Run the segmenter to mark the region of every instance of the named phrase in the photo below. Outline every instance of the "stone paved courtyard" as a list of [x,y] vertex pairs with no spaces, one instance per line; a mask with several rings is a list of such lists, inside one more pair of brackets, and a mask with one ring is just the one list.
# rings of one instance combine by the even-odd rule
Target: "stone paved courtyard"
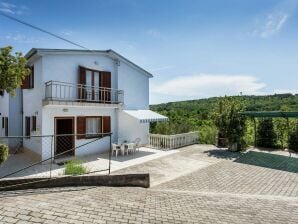
[[[48,189],[7,192],[0,193],[0,223],[147,223],[294,223],[298,223],[298,176],[296,166],[298,166],[297,158],[279,157],[254,153],[243,155],[213,148],[209,146],[196,145],[181,149],[181,152],[127,168],[116,173],[149,171],[152,176],[153,187],[148,189],[138,188],[125,188],[95,187]],[[181,168],[176,168],[174,174],[167,168],[169,164],[175,165],[175,161]],[[184,170],[190,167],[187,163],[191,163],[192,169],[188,172]],[[271,161],[270,165],[263,163],[269,159]],[[260,162],[255,158],[263,158]]]

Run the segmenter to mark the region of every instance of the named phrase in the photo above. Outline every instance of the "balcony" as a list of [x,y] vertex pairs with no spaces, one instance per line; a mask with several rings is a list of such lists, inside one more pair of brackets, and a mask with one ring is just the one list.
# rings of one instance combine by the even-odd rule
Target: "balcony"
[[123,90],[119,90],[110,88],[84,85],[80,84],[75,84],[57,81],[49,81],[45,83],[45,98],[43,102],[44,105],[83,105],[90,106],[90,105],[94,106],[103,105],[113,107],[119,107],[123,102],[123,98],[124,94]]

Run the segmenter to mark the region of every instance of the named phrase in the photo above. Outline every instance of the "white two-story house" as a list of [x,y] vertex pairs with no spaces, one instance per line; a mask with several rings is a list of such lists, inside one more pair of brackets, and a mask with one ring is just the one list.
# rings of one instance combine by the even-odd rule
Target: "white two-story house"
[[[149,79],[154,76],[135,64],[112,50],[98,51],[59,49],[37,49],[33,48],[25,56],[31,69],[31,74],[24,81],[21,89],[17,93],[15,97],[10,96],[6,93],[0,97],[1,129],[0,135],[19,135],[28,136],[20,140],[24,149],[30,150],[39,156],[43,160],[67,150],[92,142],[94,138],[98,137],[97,133],[112,133],[112,142],[116,142],[120,139],[130,141],[140,138],[143,145],[148,144],[149,126],[150,122],[167,120],[167,118],[149,110]],[[82,155],[102,152],[110,148],[110,139],[106,137],[87,145],[76,149],[74,155]],[[45,137],[36,138],[30,136],[65,135],[69,137],[54,137],[53,143],[49,144],[49,138]]]

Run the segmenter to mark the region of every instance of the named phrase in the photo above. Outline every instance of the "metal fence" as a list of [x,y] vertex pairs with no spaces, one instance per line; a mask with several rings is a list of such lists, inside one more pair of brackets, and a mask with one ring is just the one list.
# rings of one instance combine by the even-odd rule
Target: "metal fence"
[[51,178],[66,175],[75,175],[97,173],[101,173],[110,174],[111,170],[111,133],[101,133],[88,138],[81,139],[81,135],[74,134],[31,136],[14,136],[0,137],[0,143],[5,144],[9,146],[9,157],[4,163],[0,165],[0,179],[15,177],[36,177]]
[[199,137],[198,132],[188,132],[190,133],[185,133],[173,135],[149,134],[149,145],[154,148],[162,149],[166,150],[178,148],[183,147],[188,145],[197,144],[199,141]]

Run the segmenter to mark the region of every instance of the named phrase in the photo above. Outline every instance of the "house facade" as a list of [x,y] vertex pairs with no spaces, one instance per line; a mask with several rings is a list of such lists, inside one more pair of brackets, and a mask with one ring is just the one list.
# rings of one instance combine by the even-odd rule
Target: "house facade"
[[[148,144],[149,123],[153,121],[163,121],[167,118],[149,110],[149,80],[153,75],[112,50],[98,51],[55,49],[32,49],[25,56],[31,69],[31,74],[26,79],[14,98],[6,93],[0,99],[0,111],[4,126],[8,121],[8,126],[18,113],[19,121],[5,133],[5,128],[1,129],[0,135],[22,135],[27,137],[20,140],[24,149],[30,150],[39,156],[44,160],[75,147],[75,155],[83,155],[101,152],[110,149],[110,139],[106,137],[94,142],[94,138],[98,138],[98,133],[111,133],[112,142],[127,141],[133,141],[137,138],[141,139],[141,144]],[[33,137],[34,136],[58,135],[50,145],[48,137],[41,138]]]

